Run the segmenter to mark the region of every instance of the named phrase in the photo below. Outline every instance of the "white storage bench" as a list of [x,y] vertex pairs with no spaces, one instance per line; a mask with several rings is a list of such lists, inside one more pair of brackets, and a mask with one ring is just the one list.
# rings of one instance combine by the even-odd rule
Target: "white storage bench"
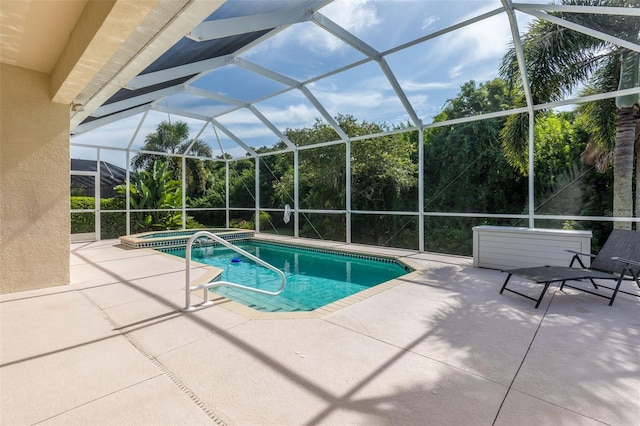
[[[584,253],[591,253],[591,245],[592,231],[520,228],[496,226],[478,226],[473,228],[473,263],[475,267],[506,270],[506,269],[523,268],[539,266],[569,266],[573,254],[566,252],[567,249],[578,251]],[[590,265],[590,259],[584,255],[582,259],[586,267]]]

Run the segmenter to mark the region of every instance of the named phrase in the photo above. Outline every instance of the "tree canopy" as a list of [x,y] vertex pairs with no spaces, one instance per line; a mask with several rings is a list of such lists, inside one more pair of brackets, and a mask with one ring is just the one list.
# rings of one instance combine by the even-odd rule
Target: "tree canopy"
[[[155,132],[149,133],[145,138],[141,151],[148,151],[136,153],[130,162],[134,169],[143,169],[152,172],[155,161],[160,160],[166,163],[169,171],[174,180],[182,181],[182,165],[181,158],[177,156],[182,154],[206,157],[212,157],[212,150],[207,144],[200,140],[189,139],[189,129],[187,123],[180,121],[172,123],[168,121],[162,121],[157,127]],[[200,159],[186,158],[187,197],[196,197],[204,195],[210,184],[210,177],[204,164]],[[174,155],[168,156],[153,154],[148,152],[156,151]]]

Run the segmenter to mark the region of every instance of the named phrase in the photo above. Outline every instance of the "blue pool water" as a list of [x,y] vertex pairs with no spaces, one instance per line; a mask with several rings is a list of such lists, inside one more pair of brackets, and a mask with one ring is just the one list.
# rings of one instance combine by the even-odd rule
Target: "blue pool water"
[[[235,243],[237,246],[282,270],[287,278],[287,284],[284,291],[278,296],[270,296],[228,287],[214,288],[214,292],[260,311],[275,312],[309,311],[408,273],[408,269],[396,262],[383,259],[364,258],[332,252],[251,241]],[[271,291],[277,290],[280,284],[280,278],[276,273],[222,246],[194,247],[192,251],[192,260],[223,269],[222,280]],[[185,257],[185,249],[162,250],[174,255]]]

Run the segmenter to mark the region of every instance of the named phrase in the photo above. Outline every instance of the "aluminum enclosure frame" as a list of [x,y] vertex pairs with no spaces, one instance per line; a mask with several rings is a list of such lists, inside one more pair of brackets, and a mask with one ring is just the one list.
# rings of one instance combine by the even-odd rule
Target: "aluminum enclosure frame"
[[[133,149],[133,144],[148,117],[149,112],[154,111],[200,120],[203,124],[195,139],[209,126],[225,135],[255,160],[255,206],[250,209],[229,206],[229,163],[247,158],[220,159],[211,157],[206,160],[225,162],[226,172],[226,221],[229,226],[230,210],[253,210],[258,218],[260,210],[275,211],[281,210],[260,208],[260,161],[262,157],[288,152],[294,154],[294,236],[299,237],[300,213],[332,213],[346,216],[346,242],[351,243],[351,218],[353,214],[415,215],[418,219],[419,237],[419,250],[424,252],[424,218],[433,216],[485,217],[528,220],[529,227],[534,228],[536,219],[619,221],[640,222],[640,218],[622,217],[594,217],[535,214],[533,148],[534,134],[533,117],[534,111],[640,93],[640,87],[537,105],[533,103],[527,78],[516,12],[546,20],[640,53],[640,45],[552,16],[548,12],[563,12],[618,15],[640,17],[640,10],[632,8],[532,4],[501,0],[502,6],[435,32],[384,51],[377,50],[321,13],[321,9],[331,1],[307,0],[282,11],[210,20],[198,24],[186,35],[187,43],[211,43],[222,40],[233,43],[234,37],[245,36],[232,52],[190,63],[176,63],[172,67],[144,72],[124,83],[118,95],[72,119],[72,135],[80,135],[105,125],[142,113],[142,117],[126,148],[74,143],[72,136],[71,146],[97,149],[98,157],[100,150],[112,149],[126,152],[126,162],[130,164],[131,155],[142,151]],[[351,142],[400,132],[393,131],[372,135],[349,137],[308,86],[367,63],[374,63],[379,67],[413,125],[400,131],[407,132],[417,131],[419,136],[418,157],[418,212],[377,211],[373,212],[351,210],[351,180],[347,178],[345,184],[346,192],[345,209],[328,211],[301,208],[298,191],[299,151],[337,144],[345,145],[347,177],[351,171],[350,156]],[[500,14],[506,14],[510,24],[527,105],[523,107],[434,123],[423,123],[404,90],[385,58],[392,54]],[[424,164],[423,133],[426,129],[525,113],[529,116],[529,154],[528,214],[451,213],[424,211]],[[301,22],[310,22],[360,52],[364,58],[303,81],[292,78],[248,60],[240,55],[272,37],[288,27]],[[290,91],[299,91],[339,136],[338,140],[300,147],[288,140],[284,133],[255,105]],[[249,102],[193,85],[210,72],[228,66],[237,67],[283,85],[281,89]],[[258,154],[253,148],[217,119],[233,111],[246,111],[267,127],[287,147],[281,151]],[[180,92],[227,105],[222,111],[210,115],[161,105],[164,100]],[[202,158],[188,154],[188,150],[180,155],[183,166],[183,224],[189,210],[185,198],[185,162],[187,158]],[[126,204],[127,234],[130,230],[130,197],[127,191]],[[257,219],[256,232],[261,230]]]

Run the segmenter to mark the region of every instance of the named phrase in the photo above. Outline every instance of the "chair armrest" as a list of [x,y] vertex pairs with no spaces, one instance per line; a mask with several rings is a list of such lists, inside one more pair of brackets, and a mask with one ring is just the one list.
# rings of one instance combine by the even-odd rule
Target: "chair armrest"
[[580,252],[573,250],[569,249],[565,249],[565,252],[573,253],[573,254],[569,267],[573,267],[573,266],[576,260],[582,268],[586,268],[580,257],[581,256],[587,256],[591,258],[595,258],[596,256],[592,254]]
[[565,249],[564,251],[569,253],[573,253],[575,255],[579,255],[588,256],[595,259],[596,255],[587,253],[585,253],[569,249]]
[[619,257],[612,257],[611,259],[615,261],[625,263],[628,265],[640,266],[640,262],[633,260],[623,258]]

